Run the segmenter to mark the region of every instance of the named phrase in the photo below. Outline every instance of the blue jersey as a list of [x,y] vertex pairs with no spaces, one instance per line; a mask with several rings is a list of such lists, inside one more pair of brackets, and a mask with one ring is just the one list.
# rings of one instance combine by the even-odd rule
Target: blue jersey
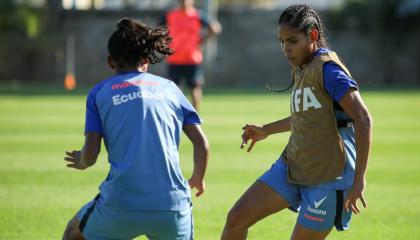
[[[356,154],[354,134],[353,128],[339,128],[339,133],[344,143],[346,154],[346,161],[344,170],[342,176],[336,180],[329,182],[317,185],[315,187],[332,190],[337,189],[345,190],[351,188],[353,183],[355,167]],[[332,62],[326,62],[323,67],[323,86],[327,93],[332,97],[333,101],[339,103],[350,88],[358,89],[357,83],[350,77],[336,64]],[[338,110],[334,110],[336,119],[340,120],[351,119],[344,111]],[[325,48],[321,48],[313,54],[316,56],[326,52],[331,51]]]
[[112,208],[132,211],[163,210],[182,210],[190,207],[190,192],[188,183],[183,177],[180,170],[178,149],[183,125],[194,124],[201,124],[201,120],[192,106],[174,83],[166,79],[151,74],[138,72],[132,72],[114,76],[96,85],[90,92],[87,99],[87,104],[85,133],[90,132],[102,134],[108,154],[108,160],[110,164],[110,170],[107,177],[100,186],[100,202]]

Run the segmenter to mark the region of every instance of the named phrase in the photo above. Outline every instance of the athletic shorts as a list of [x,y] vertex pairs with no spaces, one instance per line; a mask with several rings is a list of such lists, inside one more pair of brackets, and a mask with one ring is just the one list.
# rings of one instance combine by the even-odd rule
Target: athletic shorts
[[169,66],[168,64],[168,69],[169,79],[176,83],[178,85],[180,85],[182,81],[186,81],[187,86],[191,88],[194,87],[198,86],[202,86],[204,83],[204,76],[202,70],[201,64],[197,65],[174,65],[170,64]]
[[79,228],[85,238],[91,240],[120,239],[133,239],[144,234],[148,239],[155,240],[189,240],[193,239],[193,229],[192,206],[182,211],[123,211],[110,208],[105,205],[98,202],[99,194],[95,199],[83,206],[78,213],[77,216],[80,223]]
[[344,210],[343,205],[344,200],[348,193],[348,190],[329,190],[289,183],[287,179],[287,165],[281,158],[275,162],[270,169],[261,176],[258,181],[265,183],[290,204],[289,209],[299,213],[297,222],[303,226],[312,230],[319,231],[324,231],[329,230],[335,226],[338,231],[348,230],[351,217],[351,211],[347,212]]

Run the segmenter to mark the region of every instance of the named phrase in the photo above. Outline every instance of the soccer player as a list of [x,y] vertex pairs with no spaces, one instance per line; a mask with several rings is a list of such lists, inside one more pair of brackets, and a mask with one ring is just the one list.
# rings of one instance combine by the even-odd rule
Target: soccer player
[[202,70],[203,54],[200,45],[205,42],[208,38],[220,33],[221,29],[221,25],[216,21],[210,21],[205,14],[194,7],[194,0],[176,0],[180,2],[178,7],[166,13],[160,23],[169,27],[170,34],[173,38],[173,42],[171,46],[176,52],[167,58],[169,78],[178,85],[181,85],[181,80],[185,80],[188,87],[190,88],[193,105],[198,111],[202,97],[202,87],[204,83],[204,78]]
[[364,207],[368,206],[364,197],[366,173],[371,141],[372,118],[360,95],[358,86],[346,67],[334,52],[329,49],[324,34],[324,29],[319,16],[310,6],[299,4],[285,8],[278,21],[278,37],[283,51],[291,66],[293,85],[290,105],[291,116],[265,125],[248,124],[244,127],[242,148],[251,140],[248,151],[252,149],[255,143],[264,139],[272,134],[291,131],[288,144],[279,158],[243,195],[229,212],[222,237],[223,240],[232,239],[246,239],[248,228],[267,216],[287,208],[299,212],[291,239],[296,240],[312,240],[325,239],[335,225],[338,232],[348,229],[352,211],[356,215],[361,211],[356,201],[361,200]]
[[[198,190],[195,196],[200,196],[205,190],[204,176],[206,171],[209,145],[203,132],[200,127],[201,121],[197,113],[176,85],[169,80],[147,73],[148,65],[158,62],[165,56],[172,54],[173,50],[169,46],[171,38],[166,27],[152,28],[130,19],[121,19],[108,42],[108,64],[115,71],[115,75],[97,84],[90,92],[87,98],[86,108],[85,142],[81,151],[68,151],[65,158],[68,167],[83,170],[95,164],[103,137],[107,151],[110,168],[109,174],[99,187],[100,192],[92,201],[83,206],[77,214],[70,220],[64,233],[63,239],[131,239],[144,234],[150,239],[193,239],[192,206],[190,196],[190,187]],[[191,178],[186,182],[180,171],[178,149],[182,130],[187,136],[194,146],[194,168]]]

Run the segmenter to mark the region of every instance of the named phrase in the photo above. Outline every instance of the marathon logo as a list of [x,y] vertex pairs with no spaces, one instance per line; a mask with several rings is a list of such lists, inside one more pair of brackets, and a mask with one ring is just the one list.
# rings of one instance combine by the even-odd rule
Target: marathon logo
[[112,85],[112,90],[116,90],[130,87],[131,86],[137,86],[142,85],[155,86],[160,84],[157,82],[153,82],[141,80],[137,80],[139,81],[131,82],[125,81],[125,82]]
[[112,98],[114,106],[115,105],[119,105],[126,102],[134,100],[139,98],[143,99],[162,100],[164,99],[165,95],[163,92],[155,92],[153,93],[146,90],[142,90],[144,91],[133,92],[128,94],[122,95],[114,95]]

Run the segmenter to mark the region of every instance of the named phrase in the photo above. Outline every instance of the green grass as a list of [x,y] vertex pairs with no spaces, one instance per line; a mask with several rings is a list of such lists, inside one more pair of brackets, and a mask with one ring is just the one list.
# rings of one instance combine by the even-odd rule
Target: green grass
[[[102,152],[97,165],[85,171],[77,171],[66,168],[63,159],[65,150],[80,148],[83,142],[85,94],[54,93],[38,94],[34,91],[15,91],[8,93],[3,90],[0,94],[0,239],[59,239],[68,220],[78,211],[80,207],[95,196],[99,184],[107,173],[106,153]],[[420,217],[420,136],[420,91],[369,91],[362,94],[374,118],[374,140],[370,161],[366,194],[369,206],[358,216],[353,216],[350,231],[339,233],[334,230],[328,239],[420,239],[420,229],[417,222]],[[211,143],[211,157],[206,178],[207,190],[201,198],[194,198],[195,234],[198,240],[211,240],[218,239],[222,230],[227,212],[248,186],[267,169],[271,166],[287,142],[288,134],[279,134],[257,144],[252,153],[239,150],[241,127],[247,123],[265,123],[287,116],[289,96],[285,95],[253,92],[249,93],[237,91],[233,94],[226,92],[206,94],[202,109],[203,127]],[[289,239],[297,215],[289,211],[283,211],[261,221],[250,229],[249,239]],[[186,178],[190,175],[192,167],[191,146],[184,136],[181,146],[181,164]]]

